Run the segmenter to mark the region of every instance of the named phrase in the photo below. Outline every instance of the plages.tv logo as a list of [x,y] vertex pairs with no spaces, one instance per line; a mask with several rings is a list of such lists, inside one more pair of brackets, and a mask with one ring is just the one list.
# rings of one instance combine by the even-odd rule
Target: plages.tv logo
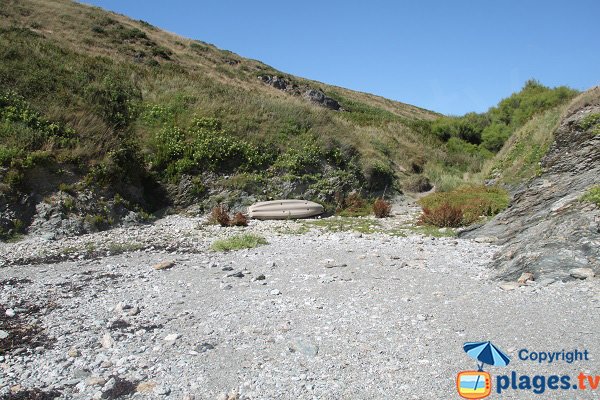
[[489,396],[492,390],[492,380],[490,374],[482,369],[485,364],[493,366],[507,366],[511,359],[503,352],[489,341],[486,342],[468,342],[464,344],[463,349],[469,356],[477,361],[478,370],[473,370],[463,371],[458,374],[456,380],[457,391],[460,396],[467,399],[482,399]]

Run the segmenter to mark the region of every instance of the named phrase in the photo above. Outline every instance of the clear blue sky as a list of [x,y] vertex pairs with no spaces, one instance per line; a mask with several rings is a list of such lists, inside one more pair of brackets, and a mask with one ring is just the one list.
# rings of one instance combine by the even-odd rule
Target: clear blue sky
[[501,99],[520,89],[527,79],[534,78],[548,86],[566,85],[581,90],[600,84],[600,0],[545,1],[533,0],[505,1],[467,0],[411,1],[371,0],[237,1],[146,0],[141,1],[105,0],[84,0],[89,3],[149,22],[159,27],[186,37],[202,40],[249,58],[257,59],[288,73],[356,90],[372,93],[447,114],[463,114],[470,111],[485,111]]

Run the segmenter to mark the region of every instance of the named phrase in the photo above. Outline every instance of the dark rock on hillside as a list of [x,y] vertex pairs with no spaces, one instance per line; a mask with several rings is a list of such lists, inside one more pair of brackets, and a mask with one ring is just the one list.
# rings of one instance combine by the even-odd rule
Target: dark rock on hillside
[[510,206],[487,225],[465,234],[466,237],[493,237],[505,247],[497,255],[493,265],[498,271],[498,278],[516,280],[523,271],[533,272],[537,280],[541,276],[559,279],[569,279],[569,270],[582,267],[592,269],[600,275],[600,209],[594,204],[580,201],[581,196],[592,186],[600,184],[600,135],[582,128],[581,120],[592,113],[600,113],[600,88],[598,87],[576,99],[561,121],[554,135],[555,139],[542,163],[542,174],[528,183],[523,190],[516,193]]
[[277,89],[282,90],[286,90],[290,84],[287,80],[281,77],[277,76],[273,76],[265,75],[266,76],[261,76],[260,79],[265,83]]
[[309,89],[304,93],[304,97],[312,102],[333,110],[340,110],[340,104],[335,100],[331,98],[326,96],[322,91],[313,89]]
[[341,106],[337,101],[325,95],[321,90],[315,89],[307,85],[300,86],[280,76],[263,75],[259,77],[262,82],[282,91],[289,93],[296,96],[301,96],[314,103],[332,110],[340,110]]

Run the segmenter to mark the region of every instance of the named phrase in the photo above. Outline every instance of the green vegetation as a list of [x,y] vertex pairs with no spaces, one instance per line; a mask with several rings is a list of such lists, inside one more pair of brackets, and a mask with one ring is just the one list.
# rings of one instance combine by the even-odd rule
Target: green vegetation
[[351,231],[368,234],[382,231],[381,230],[381,225],[379,222],[369,218],[351,217],[331,217],[331,218],[308,220],[303,222],[308,227],[317,227],[326,229],[333,232],[340,232]]
[[440,192],[431,194],[424,197],[419,200],[419,204],[423,207],[424,213],[422,217],[421,222],[425,224],[430,224],[441,227],[455,227],[470,224],[477,221],[482,217],[487,217],[495,215],[507,207],[509,202],[508,193],[504,190],[497,187],[473,186],[463,186],[448,192]]
[[212,244],[211,249],[215,251],[226,251],[255,248],[256,247],[267,244],[267,242],[265,238],[261,236],[247,233],[247,234],[236,235],[226,239],[217,240]]
[[582,196],[581,200],[584,201],[593,203],[597,206],[600,207],[600,185],[596,186],[594,186],[589,188],[587,192]]
[[585,131],[589,131],[596,135],[600,135],[600,113],[591,113],[582,119],[579,123],[579,128]]
[[371,234],[378,233],[401,237],[405,237],[411,234],[420,234],[428,236],[441,237],[451,237],[455,236],[455,231],[451,229],[441,230],[437,227],[426,225],[415,225],[407,224],[386,226],[376,219],[370,218],[344,217],[332,217],[328,218],[302,221],[301,223],[308,229],[313,228],[323,229],[332,232],[354,232],[366,234]]
[[[465,175],[476,176],[515,133],[529,123],[531,129],[536,129],[529,122],[543,114],[547,120],[542,121],[543,128],[548,129],[548,125],[559,118],[560,112],[556,112],[567,104],[578,92],[566,87],[548,88],[531,79],[525,85],[522,90],[501,101],[498,105],[481,114],[469,113],[461,117],[445,117],[438,119],[430,124],[429,133],[446,143],[446,156],[440,160],[430,160],[425,167],[425,172],[438,190],[444,191],[451,190],[464,182]],[[522,138],[526,148],[512,156],[520,158],[526,166],[523,166],[522,177],[530,176],[529,167],[544,154],[547,148],[543,139],[548,138],[547,131],[545,135],[538,135],[538,141],[530,148],[527,137]],[[506,157],[503,162],[507,161],[512,157]]]
[[[490,176],[504,183],[534,175],[550,141],[542,132],[554,126],[562,108],[577,92],[564,87],[548,88],[535,81],[528,81],[523,88],[483,114],[470,113],[460,117],[444,117],[424,109],[291,76],[256,61],[245,59],[204,42],[188,40],[162,31],[146,23],[67,0],[52,1],[22,0],[17,7],[4,7],[0,21],[0,166],[2,185],[14,192],[30,193],[34,189],[29,174],[35,167],[43,167],[56,177],[62,169],[73,173],[87,189],[102,190],[107,197],[118,196],[125,204],[147,212],[165,207],[170,199],[167,188],[176,188],[191,180],[192,200],[205,200],[208,208],[224,193],[246,192],[258,200],[282,195],[288,187],[344,216],[371,214],[371,201],[340,204],[354,190],[369,200],[398,189],[425,191],[433,184],[437,191],[451,191],[467,183],[481,183]],[[270,86],[258,77],[277,76],[298,87],[319,90],[339,102],[343,111],[333,111],[313,104],[302,97]],[[471,199],[465,215],[486,215],[497,211],[497,202],[489,201],[489,194],[479,191],[480,200]],[[112,222],[108,215],[89,215],[85,221],[99,229],[106,229]],[[592,115],[582,121],[580,129],[598,133],[598,118]],[[80,188],[57,184],[57,189],[72,195]],[[76,211],[73,199],[62,201],[66,212]],[[490,210],[477,209],[478,200]],[[370,227],[351,227],[367,232]]]
[[561,116],[569,105],[565,104],[548,110],[534,116],[522,127],[515,132],[496,156],[485,163],[480,174],[483,179],[494,179],[496,184],[515,185],[537,176],[541,173],[541,161],[553,140],[553,132],[558,126]]

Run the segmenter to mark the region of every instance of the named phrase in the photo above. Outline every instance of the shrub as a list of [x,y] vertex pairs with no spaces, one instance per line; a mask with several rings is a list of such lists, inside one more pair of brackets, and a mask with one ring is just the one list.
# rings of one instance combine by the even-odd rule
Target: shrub
[[600,186],[594,186],[588,189],[588,190],[581,199],[583,201],[587,201],[596,204],[596,206],[600,207]]
[[387,188],[392,186],[394,179],[394,174],[390,166],[381,161],[375,161],[366,167],[365,172],[365,177],[367,181],[368,186],[370,190],[375,191],[383,190]]
[[390,216],[391,210],[391,204],[387,201],[386,201],[382,198],[377,198],[373,204],[373,209],[374,215],[378,218],[385,218]]
[[418,221],[419,225],[431,225],[439,227],[458,227],[464,225],[464,218],[462,208],[453,206],[447,203],[443,203],[443,204],[432,208],[424,207],[423,212]]
[[10,147],[7,147],[0,145],[0,166],[10,166],[13,160],[17,158],[21,155],[21,151],[18,149]]
[[240,212],[237,212],[233,217],[230,222],[231,227],[232,226],[244,226],[244,227],[248,225],[248,220],[246,216]]
[[76,196],[76,186],[72,184],[68,184],[63,182],[64,183],[60,183],[58,187],[59,191],[61,191],[68,194],[72,196]]
[[211,246],[212,250],[217,251],[226,251],[243,249],[248,248],[254,248],[260,245],[268,244],[265,238],[261,236],[253,234],[242,234],[227,239],[219,240],[215,241]]
[[85,89],[86,96],[89,102],[94,105],[97,114],[103,118],[108,124],[116,129],[123,129],[129,125],[137,116],[138,111],[137,104],[142,98],[140,89],[132,83],[125,77],[114,74],[107,74],[100,80],[91,83]]
[[[492,216],[498,213],[508,206],[509,199],[507,193],[502,189],[494,187],[476,186],[463,186],[448,192],[439,192],[428,195],[419,200],[419,204],[423,207],[423,215],[422,222],[427,224],[429,220],[434,221],[438,220],[443,221],[446,214],[452,221],[453,210],[449,210],[447,206],[455,209],[459,209],[461,213],[461,225],[467,225],[476,221],[482,216]],[[433,213],[433,217],[426,216],[424,215]],[[433,224],[437,226],[443,225]]]
[[498,152],[502,147],[511,134],[511,129],[507,125],[495,123],[491,125],[484,129],[482,133],[482,145],[490,151],[494,152]]
[[339,192],[335,193],[336,210],[336,214],[340,216],[347,217],[365,216],[370,214],[370,207],[366,200],[361,197],[360,193],[356,192],[353,192],[346,196]]
[[211,210],[211,214],[209,217],[208,222],[212,224],[218,224],[224,227],[230,226],[231,220],[226,207],[223,205],[218,205]]
[[404,184],[402,188],[410,192],[415,192],[419,193],[426,192],[432,189],[432,186],[428,178],[422,175],[412,175]]
[[578,123],[578,127],[584,131],[591,130],[592,133],[599,135],[600,133],[600,113],[591,113],[585,117]]

